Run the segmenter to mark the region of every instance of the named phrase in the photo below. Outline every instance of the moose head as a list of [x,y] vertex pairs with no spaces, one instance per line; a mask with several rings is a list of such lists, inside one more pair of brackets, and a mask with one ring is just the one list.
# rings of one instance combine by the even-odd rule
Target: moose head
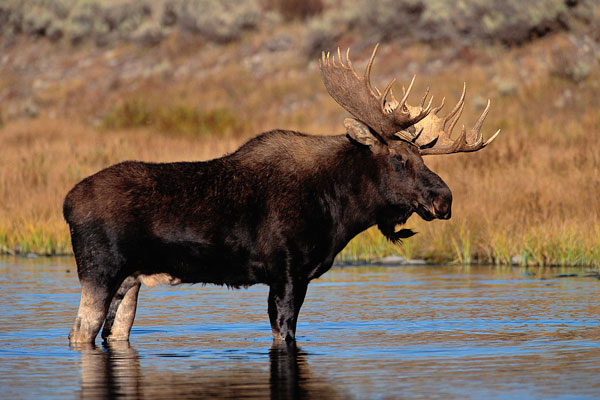
[[480,129],[489,111],[490,101],[472,129],[467,132],[463,126],[460,136],[455,141],[451,138],[453,130],[463,111],[466,92],[466,83],[458,103],[445,117],[437,117],[445,103],[445,97],[439,106],[432,108],[433,96],[426,105],[429,88],[422,97],[419,107],[406,104],[416,77],[414,76],[400,101],[395,98],[392,88],[396,80],[392,80],[382,92],[370,85],[370,73],[378,48],[376,44],[362,78],[357,74],[352,65],[348,49],[344,60],[338,47],[336,56],[323,52],[319,63],[324,85],[334,100],[356,118],[346,118],[344,124],[348,135],[352,141],[369,149],[377,160],[381,171],[379,189],[388,203],[377,215],[377,226],[388,239],[395,241],[414,235],[411,230],[405,229],[395,232],[395,226],[404,223],[414,211],[427,221],[437,218],[450,219],[452,194],[445,182],[425,165],[422,156],[433,154],[447,154],[476,151],[485,147],[495,139],[499,130],[488,140],[484,142]]

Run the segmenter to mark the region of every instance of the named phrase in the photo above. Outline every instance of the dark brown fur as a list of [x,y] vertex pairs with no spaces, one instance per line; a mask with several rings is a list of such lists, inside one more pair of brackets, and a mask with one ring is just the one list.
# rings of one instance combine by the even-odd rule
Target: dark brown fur
[[376,224],[389,239],[396,240],[411,233],[406,231],[394,232],[395,226],[404,222],[415,211],[425,219],[450,218],[451,194],[444,182],[426,167],[416,147],[404,142],[361,144],[347,136],[311,136],[289,131],[272,131],[254,138],[231,155],[205,162],[186,162],[159,164],[136,162],[125,162],[111,166],[83,180],[67,194],[64,204],[64,215],[69,225],[82,288],[82,298],[78,315],[70,335],[71,342],[91,342],[104,323],[103,338],[127,340],[135,312],[137,293],[142,277],[157,274],[173,283],[211,283],[239,287],[262,283],[270,286],[268,311],[275,339],[293,340],[298,316],[309,281],[320,276],[330,268],[336,256],[355,235]]

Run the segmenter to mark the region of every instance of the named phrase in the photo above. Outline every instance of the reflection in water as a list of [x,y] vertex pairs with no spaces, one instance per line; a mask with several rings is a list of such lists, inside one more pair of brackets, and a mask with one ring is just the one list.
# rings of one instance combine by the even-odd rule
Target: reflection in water
[[345,397],[336,392],[331,384],[316,378],[310,374],[305,354],[294,344],[280,343],[274,342],[268,354],[270,365],[268,377],[266,373],[260,369],[233,369],[217,372],[203,369],[192,373],[188,371],[142,371],[139,354],[129,342],[119,342],[104,343],[100,349],[93,344],[72,346],[73,349],[81,353],[82,380],[81,385],[81,398],[88,399],[128,398],[260,398],[283,399],[322,398],[332,399]]
[[305,356],[295,344],[280,343],[274,342],[269,354],[270,362],[270,386],[272,399],[295,399],[304,397],[306,390],[300,384],[306,382],[305,378],[308,374],[306,363]]
[[269,355],[270,361],[270,391],[271,399],[327,399],[346,398],[341,394],[341,390],[335,390],[332,384],[324,380],[318,379],[311,374],[306,359],[306,354],[295,344],[282,343],[273,342]]
[[88,399],[129,398],[142,398],[140,387],[142,378],[138,353],[128,342],[115,342],[98,349],[94,344],[83,344],[71,347],[81,353],[81,363],[82,371],[81,392],[82,398]]

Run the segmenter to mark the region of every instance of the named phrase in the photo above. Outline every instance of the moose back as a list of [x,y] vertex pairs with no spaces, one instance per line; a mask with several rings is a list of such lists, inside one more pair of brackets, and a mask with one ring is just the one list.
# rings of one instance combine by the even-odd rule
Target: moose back
[[93,342],[101,328],[104,340],[127,340],[133,323],[141,284],[210,283],[238,288],[260,283],[269,285],[268,312],[274,340],[294,341],[297,319],[310,281],[320,276],[330,268],[336,256],[354,236],[375,224],[389,240],[396,241],[414,234],[408,229],[394,230],[415,212],[426,220],[450,218],[452,195],[446,184],[424,164],[422,155],[479,150],[491,141],[483,142],[479,130],[489,106],[472,131],[453,141],[450,136],[464,103],[464,91],[458,105],[443,119],[435,116],[441,107],[424,106],[426,94],[418,108],[406,104],[410,87],[401,101],[394,99],[390,84],[383,94],[370,88],[369,73],[376,51],[376,46],[363,79],[356,74],[347,53],[345,65],[338,52],[338,64],[324,55],[320,63],[324,82],[331,96],[355,117],[344,122],[346,134],[330,136],[314,136],[291,131],[277,130],[259,135],[228,156],[204,162],[183,162],[158,164],[128,161],[111,166],[81,181],[66,196],[62,212],[69,226],[82,290],[78,314],[69,336],[70,343]]

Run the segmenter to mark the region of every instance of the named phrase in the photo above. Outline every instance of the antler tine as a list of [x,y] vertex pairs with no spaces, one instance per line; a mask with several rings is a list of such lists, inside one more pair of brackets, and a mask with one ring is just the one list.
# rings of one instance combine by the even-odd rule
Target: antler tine
[[346,59],[348,67],[350,70],[354,71],[354,69],[351,62],[349,55],[350,48],[348,46],[346,54]]
[[441,104],[437,107],[434,108],[430,111],[437,115],[438,112],[444,107],[445,101],[445,97],[444,97],[441,102]]
[[430,113],[433,100],[433,96],[432,96],[427,106],[428,107],[423,108],[424,103],[420,107],[420,108],[418,115],[413,119],[417,122],[427,117]]
[[427,116],[431,112],[432,108],[432,104],[434,97],[435,96],[432,96],[427,106],[422,112],[423,113]]
[[488,99],[487,105],[480,117],[471,130],[469,135],[469,139],[477,141],[480,140],[478,139],[483,140],[483,135],[480,131],[482,125],[489,111],[491,101]]
[[460,118],[462,114],[464,107],[464,102],[462,103],[460,107],[455,117],[455,118],[452,119],[450,126],[447,132],[447,136],[449,139],[452,135],[453,130],[456,124]]
[[482,147],[484,147],[491,143],[498,135],[499,134],[501,130],[499,129],[498,129],[493,136],[484,143]]
[[463,85],[463,90],[461,96],[459,100],[455,106],[445,118],[444,116],[442,127],[445,128],[447,122],[451,119],[464,103],[465,98],[466,94],[466,81]]
[[373,62],[377,52],[379,46],[378,42],[375,46],[364,73],[364,80],[367,87],[373,94],[374,92],[371,86],[370,79],[370,74]]
[[404,106],[409,95],[413,85],[416,78],[416,75],[413,75],[413,77],[410,83],[408,88],[404,94],[404,95],[398,106],[401,110],[403,106]]
[[422,111],[423,109],[423,107],[427,97],[428,96],[430,91],[430,87],[427,87],[427,88],[423,97],[421,101],[420,107]]
[[382,112],[385,112],[385,108],[386,98],[389,92],[390,92],[393,85],[396,81],[395,77],[394,79],[392,79],[386,87],[383,93],[380,97],[380,108]]
[[468,148],[468,144],[466,140],[466,131],[463,124],[463,127],[460,136],[453,142],[452,147],[452,152],[457,152],[461,150],[462,149]]

